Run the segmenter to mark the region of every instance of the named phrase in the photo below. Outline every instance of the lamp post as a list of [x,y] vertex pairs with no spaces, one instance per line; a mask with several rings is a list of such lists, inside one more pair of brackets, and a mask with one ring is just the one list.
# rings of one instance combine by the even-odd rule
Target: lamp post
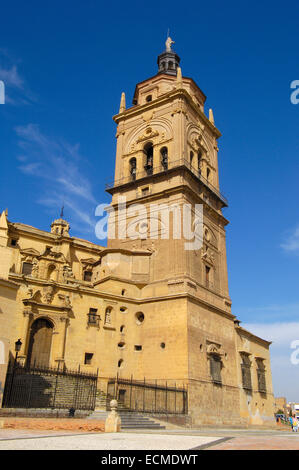
[[16,351],[15,361],[17,361],[18,354],[21,348],[22,344],[21,340],[19,338],[15,343],[15,353]]
[[12,393],[14,378],[15,374],[16,364],[18,356],[18,354],[21,348],[22,344],[21,340],[19,338],[15,343],[15,351],[16,353],[12,371],[10,389],[9,388],[8,402],[9,406],[12,406],[13,402],[12,397]]

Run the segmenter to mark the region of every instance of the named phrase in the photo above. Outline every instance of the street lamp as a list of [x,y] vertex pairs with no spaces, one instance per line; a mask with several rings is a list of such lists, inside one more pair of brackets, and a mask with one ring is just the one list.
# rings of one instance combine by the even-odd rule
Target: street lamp
[[18,354],[21,348],[22,344],[22,343],[20,339],[18,339],[15,343],[15,347],[16,355],[15,360],[17,360]]

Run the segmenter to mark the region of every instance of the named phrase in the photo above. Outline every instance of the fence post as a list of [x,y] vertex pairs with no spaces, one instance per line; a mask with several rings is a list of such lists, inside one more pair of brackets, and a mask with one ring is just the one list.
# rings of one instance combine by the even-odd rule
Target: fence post
[[130,411],[132,411],[131,406],[132,408],[132,393],[133,379],[133,375],[131,375],[130,391]]
[[58,378],[60,362],[58,360],[57,370],[56,374],[55,387],[53,401],[53,409],[55,409],[55,405],[57,390],[58,382]]
[[11,369],[10,382],[9,390],[8,395],[7,403],[7,407],[11,407],[11,398],[13,385],[14,377],[14,372],[16,359],[14,359],[13,363],[11,360],[8,370]]
[[168,410],[167,405],[167,380],[166,382],[166,393],[165,400],[166,404],[165,402],[166,408],[166,415]]

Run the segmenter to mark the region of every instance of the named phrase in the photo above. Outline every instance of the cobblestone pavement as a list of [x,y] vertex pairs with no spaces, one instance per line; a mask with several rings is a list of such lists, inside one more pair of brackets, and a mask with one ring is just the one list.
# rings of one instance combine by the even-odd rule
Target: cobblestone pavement
[[299,433],[293,433],[288,429],[275,429],[271,430],[253,429],[191,429],[185,429],[181,428],[155,431],[147,431],[123,432],[115,434],[106,434],[102,432],[85,432],[85,430],[62,430],[58,428],[50,430],[40,429],[19,429],[5,428],[0,430],[0,450],[21,450],[25,449],[32,450],[120,450],[186,450],[190,449],[223,450],[299,450]]
[[[38,436],[31,431],[10,430],[3,429],[0,433],[0,450],[174,450],[189,450],[219,440],[217,437],[205,436],[206,437],[198,436],[162,434],[155,434],[115,433],[111,434],[107,433],[88,433],[80,434],[54,433],[57,435],[46,434],[44,432]],[[9,434],[5,435],[9,430]]]

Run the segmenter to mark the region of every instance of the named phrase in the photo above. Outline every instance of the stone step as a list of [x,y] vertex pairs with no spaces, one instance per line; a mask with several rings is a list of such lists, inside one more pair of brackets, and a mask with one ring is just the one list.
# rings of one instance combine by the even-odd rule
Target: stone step
[[[161,426],[160,423],[155,422],[155,420],[147,416],[144,416],[140,414],[131,413],[120,411],[119,410],[119,414],[121,419],[121,429],[157,429],[155,430],[161,429],[165,429],[165,426]],[[106,420],[109,413],[108,411],[102,411],[95,411],[90,415],[89,415],[87,419],[91,419]]]

